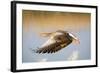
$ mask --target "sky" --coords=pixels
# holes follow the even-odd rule
[[[91,20],[90,22],[91,15],[88,13],[78,13],[72,12],[74,13],[70,12],[59,12],[45,11],[41,11],[27,10],[23,10],[22,16],[23,16],[22,18],[23,32],[22,53],[22,61],[23,63],[36,62],[42,62],[47,61],[45,62],[54,61],[61,61],[78,60],[84,60],[91,59],[91,54],[90,56],[91,52],[90,52],[91,50],[91,44],[90,46],[91,39],[90,41],[91,37],[91,31],[90,27],[91,23],[90,24]],[[40,33],[47,32],[54,32],[58,30],[63,30],[71,32],[79,38],[80,42],[80,44],[78,45],[71,44],[61,50],[56,53],[52,54],[38,54],[33,52],[32,49],[37,49],[37,47],[39,47],[46,42],[49,38],[45,38],[40,36]]]

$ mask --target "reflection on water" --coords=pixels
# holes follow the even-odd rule
[[[22,57],[22,61],[25,62],[38,62],[55,61],[63,61],[68,60],[68,56],[69,58],[73,53],[73,52],[77,50],[79,57],[76,59],[80,60],[83,60],[90,59],[91,55],[90,54],[91,48],[90,41],[91,43],[90,38],[90,14],[88,13],[73,13],[67,12],[69,13],[65,12],[55,12],[39,11],[32,11],[24,10],[23,13],[23,42]],[[57,30],[60,30],[58,29],[67,30],[65,31],[70,31],[76,35],[80,40],[80,45],[74,45],[72,44],[63,49],[56,53],[52,54],[41,54],[33,53],[31,49],[30,51],[30,48],[34,49],[38,49],[36,48],[40,46],[49,38],[44,38],[39,36],[39,33],[44,32],[53,32]]]

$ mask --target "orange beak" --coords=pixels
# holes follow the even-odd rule
[[[79,45],[80,43],[79,39],[73,39],[73,42],[75,45]]]

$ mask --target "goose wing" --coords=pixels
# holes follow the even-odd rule
[[[63,48],[61,47],[60,43],[56,43],[58,42],[54,43],[53,43],[49,45],[39,48],[38,49],[37,51],[36,49],[36,53],[54,53],[60,50],[61,49]]]

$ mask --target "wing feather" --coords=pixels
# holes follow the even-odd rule
[[[54,53],[61,49],[62,47],[61,48],[60,43],[54,43],[52,44],[51,44],[47,46],[40,48],[35,52],[37,53]]]
[[[52,33],[40,33],[40,36],[46,37],[50,37],[51,34],[52,36]]]

